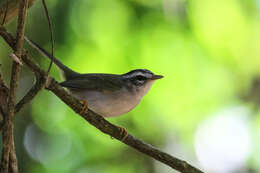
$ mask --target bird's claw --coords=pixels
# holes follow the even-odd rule
[[[82,108],[80,112],[80,114],[87,113],[88,111],[88,104],[86,100],[82,100],[80,101],[83,105]]]
[[[127,138],[128,134],[127,130],[123,127],[120,127],[119,125],[120,131],[120,135],[123,136],[121,140],[122,141],[123,141]]]

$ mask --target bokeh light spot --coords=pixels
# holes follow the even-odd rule
[[[42,164],[46,164],[55,163],[55,161],[59,160],[65,157],[69,152],[70,151],[72,142],[69,136],[61,134],[48,134],[44,133],[37,128],[34,124],[30,124],[27,128],[25,132],[24,143],[26,150],[31,157],[36,160],[42,163]]]
[[[207,171],[206,172],[228,173],[240,169],[244,167],[250,153],[251,141],[248,122],[247,119],[249,115],[249,111],[243,107],[236,107],[220,112],[216,115],[205,121],[201,124],[196,133],[195,142],[195,147],[196,153],[201,164]]]

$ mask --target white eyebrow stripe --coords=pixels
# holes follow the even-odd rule
[[[152,77],[152,74],[140,71],[139,72],[135,72],[125,75],[126,78],[131,78],[135,77],[139,75],[149,78]]]

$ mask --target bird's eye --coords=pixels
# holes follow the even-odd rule
[[[143,81],[147,79],[146,77],[139,75],[135,77],[137,78],[136,79],[140,81]]]

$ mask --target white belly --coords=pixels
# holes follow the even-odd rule
[[[128,112],[134,108],[140,101],[142,97],[138,97],[136,93],[130,93],[129,91],[122,89],[122,90],[111,93],[106,93],[94,91],[84,91],[79,93],[75,91],[71,91],[72,94],[78,98],[82,100],[87,100],[89,109],[105,117],[110,117],[120,115]]]
[[[81,92],[77,91],[70,90],[73,95],[79,99],[87,101],[89,109],[105,117],[110,117],[124,114],[135,108],[145,94],[148,92],[154,81],[148,81],[145,86],[137,88],[135,88],[133,92],[128,91],[125,87],[117,91],[113,92],[107,92],[107,93],[96,91],[91,90],[79,91]]]

